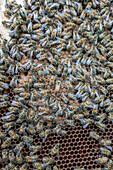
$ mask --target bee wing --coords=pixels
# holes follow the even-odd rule
[[[112,151],[112,147],[110,146],[105,145],[107,146],[105,147]]]
[[[85,128],[90,124],[88,123],[84,125],[83,128]]]

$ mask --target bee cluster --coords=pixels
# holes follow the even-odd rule
[[[10,28],[10,40],[3,39],[2,35],[0,35],[0,43],[1,47],[0,60],[0,107],[1,111],[0,124],[0,142],[1,146],[0,153],[0,161],[3,165],[1,169],[21,170],[30,169],[44,170],[73,169],[77,170],[81,169],[98,169],[111,170],[113,167],[113,154],[112,150],[113,142],[113,64],[113,0],[55,0],[24,0],[24,6],[18,5],[15,1],[6,4],[6,9],[4,13],[8,20],[2,22],[5,27]],[[94,153],[93,162],[90,160],[91,153]],[[89,158],[88,162],[86,159],[82,162],[84,155]],[[89,156],[85,155],[86,150],[90,153]],[[77,152],[81,146],[80,153]],[[89,141],[85,142],[88,137]],[[91,162],[92,166],[88,166]],[[105,133],[108,138],[105,138]],[[60,156],[62,152],[62,157]]]

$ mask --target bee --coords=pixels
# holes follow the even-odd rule
[[[29,143],[27,144],[31,143],[30,144],[33,142],[33,138],[31,137],[26,136],[22,136],[21,138],[24,143]]]
[[[111,145],[112,144],[111,140],[106,139],[102,139],[99,143],[101,144],[99,145],[102,145],[109,149],[110,150],[112,150],[112,147],[107,145]]]
[[[72,99],[75,100],[77,100],[76,95],[75,95],[72,93],[67,93],[67,96]]]
[[[12,170],[17,170],[17,169],[14,164],[10,163],[4,167],[6,168],[4,169],[9,170],[9,169]]]
[[[108,161],[108,157],[100,157],[102,158],[99,158],[95,161],[99,164],[106,164]]]
[[[15,160],[15,156],[13,151],[11,150],[10,149],[9,153],[8,157],[9,155],[9,160],[12,164]]]
[[[66,113],[66,118],[70,118],[71,116],[74,112],[73,109],[71,112],[69,108],[65,108],[64,111],[65,115]]]
[[[26,129],[29,133],[33,135],[36,134],[36,130],[35,130],[33,125],[31,124],[29,124],[27,128],[26,126]]]
[[[110,78],[106,80],[106,83],[109,84],[113,84],[113,78]]]
[[[113,114],[111,113],[109,113],[108,120],[108,121],[113,123]]]
[[[105,167],[105,170],[111,170],[113,165],[113,162],[110,158]]]
[[[28,99],[30,97],[30,93],[22,92],[21,91],[20,96],[26,98],[24,99]]]
[[[61,98],[64,102],[65,103],[67,104],[69,102],[68,98],[63,94],[65,93],[62,93],[60,94]]]
[[[38,124],[36,126],[36,130],[39,134],[42,130],[43,132],[43,120],[39,120]]]
[[[109,57],[110,58],[113,54],[113,49],[112,49],[107,53],[107,57]]]
[[[70,120],[66,119],[65,121],[64,119],[64,124],[70,126],[74,127],[75,126],[74,121],[75,120]]]
[[[16,125],[16,122],[8,122],[3,124],[3,128],[7,129],[5,131],[5,132],[10,131],[8,130]]]
[[[95,116],[95,117],[97,120],[101,120],[101,121],[105,119],[107,115],[104,113],[100,114]]]
[[[54,162],[56,161],[52,158],[48,157],[43,157],[42,161],[45,163],[52,164],[56,163]]]
[[[46,130],[39,133],[39,137],[43,138],[42,142],[46,142],[45,141],[47,137],[51,132],[51,130],[50,129],[46,129]]]
[[[55,82],[56,76],[51,76],[50,79],[50,85],[53,86],[55,85]]]
[[[2,160],[5,162],[9,161],[8,160],[8,150],[7,149],[3,149],[2,152]]]
[[[24,142],[20,142],[18,145],[17,143],[14,149],[14,150],[17,154],[17,155],[21,152],[22,148],[26,145],[25,144]]]
[[[38,170],[41,170],[43,169],[48,165],[44,163],[43,164],[39,162],[35,162],[32,164],[34,168],[38,168]]]
[[[53,170],[58,170],[58,167],[57,166],[53,166]]]
[[[25,92],[25,89],[23,88],[14,88],[13,92],[14,90],[14,93],[21,93]]]
[[[10,146],[11,144],[11,139],[13,138],[10,137],[6,137],[4,140],[3,145],[2,143],[1,148],[6,148]]]
[[[102,123],[101,124],[102,120],[97,121],[99,122],[95,121],[94,124],[103,131],[105,131],[106,125]]]
[[[12,114],[8,115],[1,117],[2,120],[7,122],[8,121],[16,120],[14,119],[16,118],[15,114]]]
[[[34,86],[32,87],[39,88],[45,88],[47,86],[45,84],[41,83],[34,83]]]
[[[80,122],[83,124],[83,128],[86,128],[89,124],[94,123],[94,120],[90,119],[88,119],[82,118],[84,119],[77,119],[81,121]]]
[[[8,134],[9,134],[11,138],[12,136],[12,139],[19,139],[19,135],[14,132],[13,130],[9,130]]]
[[[58,120],[59,119],[55,116],[43,116],[43,120],[50,121],[52,121],[53,124],[57,122]]]
[[[75,120],[84,118],[84,114],[75,114],[71,117]]]
[[[100,140],[100,136],[94,131],[91,131],[90,134],[90,136],[98,141]]]
[[[6,136],[6,134],[5,133],[0,131],[0,139],[4,139]]]
[[[27,121],[32,122],[34,117],[35,117],[35,111],[33,110],[29,110],[27,113]]]
[[[26,130],[27,123],[24,122],[24,124],[23,122],[19,129],[19,134],[25,134],[25,130]]]
[[[100,147],[101,154],[109,156],[110,154],[111,156],[111,152],[107,149],[103,147]]]
[[[72,84],[68,81],[65,81],[65,86],[70,90],[74,89],[73,88]]]
[[[61,90],[60,89],[61,82],[59,78],[56,82],[55,89],[55,93],[57,93]]]
[[[34,155],[30,156],[26,156],[25,158],[25,161],[30,163],[35,162],[37,161],[38,157],[37,155],[32,156]]]
[[[53,155],[57,154],[58,157],[59,155],[59,144],[57,144],[50,150],[50,154]]]
[[[112,112],[113,110],[113,103],[112,103],[104,110],[108,113],[109,112]]]
[[[99,95],[101,96],[96,97],[94,100],[95,103],[100,103],[103,99],[104,101],[105,96],[103,95]]]
[[[29,147],[29,149],[31,152],[30,151],[30,156],[37,152],[37,151],[41,151],[42,147],[40,145],[34,146],[36,145],[33,145]]]
[[[20,168],[20,170],[27,170],[29,166],[29,165],[30,164],[27,163],[23,164]]]
[[[9,102],[8,101],[0,102],[0,108],[7,107],[9,105]],[[5,119],[7,116],[5,116],[0,119]],[[5,118],[4,118],[5,117]]]
[[[23,160],[21,153],[20,153],[16,155],[16,160],[18,164],[20,164],[24,161]]]
[[[9,79],[7,77],[1,74],[0,75],[0,81],[5,81],[5,82]]]

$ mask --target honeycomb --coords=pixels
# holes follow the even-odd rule
[[[104,47],[104,41],[101,43],[102,40],[98,40],[103,46],[98,46],[102,58],[98,58],[92,51],[92,54],[88,53],[92,47],[92,41],[87,43],[85,47],[79,39],[75,40],[77,48],[70,45],[72,37],[66,38],[64,33],[71,29],[66,26],[64,22],[62,42],[59,46],[53,43],[53,49],[51,49],[48,42],[43,45],[43,41],[37,42],[38,40],[34,38],[36,40],[31,41],[31,33],[28,29],[28,40],[30,44],[31,49],[27,51],[26,41],[22,40],[27,38],[23,34],[27,32],[23,30],[20,23],[19,27],[21,31],[18,39],[18,28],[14,35],[9,34],[12,40],[16,39],[16,42],[10,47],[10,40],[7,43],[3,42],[2,50],[5,58],[0,64],[1,74],[8,79],[4,81],[10,86],[7,88],[0,89],[0,97],[6,94],[8,98],[4,101],[9,101],[8,106],[2,106],[2,99],[0,102],[0,132],[5,132],[6,137],[10,138],[9,131],[4,126],[6,122],[17,122],[10,130],[14,130],[19,136],[19,139],[11,138],[11,145],[4,147],[6,149],[14,151],[14,155],[16,158],[17,154],[14,148],[23,141],[23,137],[26,136],[31,137],[33,140],[30,145],[39,145],[42,147],[41,151],[37,151],[34,155],[38,155],[38,162],[42,163],[45,156],[53,158],[56,162],[51,165],[51,170],[56,165],[59,170],[74,170],[75,167],[84,168],[88,170],[99,169],[106,170],[105,168],[106,164],[97,164],[97,159],[103,156],[100,151],[101,144],[89,135],[91,131],[97,132],[101,139],[109,139],[112,143],[110,146],[113,147],[113,125],[112,121],[108,121],[109,112],[112,114],[113,109],[108,111],[108,105],[102,106],[105,101],[110,100],[110,105],[112,108],[113,96],[112,90],[108,90],[109,84],[113,84],[112,82],[107,84],[108,79],[113,79],[113,61],[112,57],[113,53],[111,52],[113,47],[112,43],[113,39],[112,34],[113,31],[111,26],[107,28],[107,24],[104,25],[104,31],[111,35],[110,40],[111,44],[111,48],[107,48],[106,53],[103,55],[105,49],[100,49]],[[26,160],[25,158],[30,155],[31,152],[29,146],[30,142],[26,142],[20,153],[23,160],[20,164],[17,160],[13,162],[14,166],[12,170],[18,169],[22,170],[22,167]],[[113,5],[112,1],[107,2],[101,1],[95,6],[95,1],[91,1],[93,5],[93,9],[99,14],[103,8],[111,6],[109,17],[112,22],[112,17]],[[94,112],[95,112],[94,108],[98,105],[96,114],[99,115],[105,113],[106,117],[102,122],[106,127],[104,132],[95,125],[96,120]],[[84,114],[84,118],[93,120],[95,122],[89,123],[84,129],[84,123],[82,124],[82,120],[78,119],[73,121],[73,109],[70,108],[76,107],[74,113],[75,115],[80,113]],[[42,121],[43,129],[41,132],[50,128],[51,133],[44,138],[40,136],[40,132],[36,132],[36,126],[40,119]],[[11,53],[7,60],[7,49],[4,53],[5,44],[7,44],[9,49],[9,54],[12,49],[11,48],[17,48],[17,44],[23,54],[21,57],[16,54],[13,58]],[[2,153],[4,148],[1,146],[0,151],[0,169],[8,169],[7,167],[10,163],[9,159],[3,161],[3,157]],[[13,111],[15,115],[14,121],[13,120],[9,121],[9,120],[4,121],[3,118],[13,108],[18,109]],[[62,130],[67,132],[67,135],[56,134],[53,129],[61,123]],[[59,156],[56,154],[51,156],[50,151],[55,144],[59,144]],[[82,4],[83,11],[85,11],[87,5],[90,1],[82,1],[78,0],[75,4]],[[61,1],[59,12],[63,12],[63,2],[70,8],[70,4],[72,1]],[[15,88],[25,88],[25,93],[29,95],[22,98],[21,92],[17,92]],[[81,30],[85,32],[84,28],[79,28],[80,22],[75,18],[77,32],[81,34]],[[42,8],[37,7],[43,17],[43,10],[42,3],[50,3],[47,1],[38,1]],[[44,116],[50,116],[50,115],[57,119],[54,124],[50,119],[48,122]],[[78,84],[82,85],[84,96],[80,96],[80,92],[77,88]],[[98,96],[104,95],[105,98],[96,103],[95,98]],[[30,11],[30,7],[25,0],[25,8],[29,15]],[[25,122],[25,132],[20,133],[20,128]],[[32,170],[34,169],[32,162],[28,162],[29,165],[27,169]],[[76,53],[74,48],[79,49],[81,54],[75,57]],[[14,10],[16,5],[17,8],[22,8],[15,3],[17,2],[12,2]],[[17,71],[12,74],[9,70],[14,67]],[[58,107],[64,108],[63,113],[58,112]],[[96,90],[97,94],[92,97],[91,91]],[[35,132],[31,132],[28,127],[32,125]],[[10,22],[10,31],[14,31],[12,24],[15,24]],[[55,83],[51,84],[51,77],[55,77]],[[79,8],[78,14],[78,18],[80,18],[82,12]],[[96,29],[94,34],[100,36],[102,32],[100,34]],[[30,0],[32,5],[37,5],[34,0]],[[61,52],[57,51],[51,51],[62,47]],[[113,151],[108,158],[113,160]],[[66,109],[71,109],[70,115],[67,114]],[[47,30],[41,31],[40,34],[44,33],[45,35]],[[66,71],[68,64],[68,69],[72,67],[71,71]],[[75,62],[78,70],[74,70]],[[50,50],[53,55],[53,58],[50,57]],[[46,23],[51,23],[51,21],[47,19]],[[94,68],[96,68],[96,73],[93,74]],[[39,52],[36,53],[35,45]],[[73,93],[73,98],[68,95]],[[30,118],[31,111],[34,115]],[[60,1],[52,1],[53,4]],[[92,77],[96,77],[93,83]],[[1,142],[2,145],[4,141],[2,137]],[[46,10],[50,10],[48,8],[44,11],[49,15]],[[56,12],[54,7],[52,13]],[[80,39],[85,36],[84,33],[80,38]],[[42,50],[42,54],[39,55],[40,50]],[[66,124],[67,120],[72,122]],[[93,102],[95,103],[93,109],[92,106]],[[86,87],[88,83],[91,87]],[[50,169],[48,165],[45,169]],[[54,33],[53,35],[53,39],[55,42]],[[65,44],[69,44],[67,46],[65,49]],[[73,76],[78,78],[74,80]],[[87,102],[89,103],[89,107],[87,107]],[[55,103],[58,103],[57,108],[56,107]],[[20,39],[22,35],[24,39]],[[47,58],[42,59],[46,55]],[[56,27],[53,24],[53,29]],[[42,23],[45,22],[40,19]],[[33,49],[33,53],[28,53],[32,51]],[[0,58],[2,60],[3,54]],[[101,69],[104,68],[106,72]],[[62,132],[60,129],[58,133]],[[30,14],[27,19],[29,20]],[[91,40],[87,38],[89,42]],[[84,50],[86,47],[88,50]],[[108,54],[110,50],[111,54]],[[71,73],[71,78],[69,77]],[[76,97],[76,99],[72,99]]]

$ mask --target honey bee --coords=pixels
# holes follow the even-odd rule
[[[20,164],[24,161],[23,160],[21,153],[20,153],[16,155],[16,160],[18,164]]]
[[[26,126],[26,129],[29,133],[33,135],[36,134],[36,130],[35,130],[33,125],[31,124],[29,124],[27,128]]]
[[[36,162],[38,158],[38,156],[36,155],[32,156],[34,155],[30,156],[26,156],[25,158],[26,162],[30,162],[28,163],[32,162],[30,163],[35,162]]]
[[[50,129],[46,129],[46,130],[39,133],[39,137],[43,138],[42,142],[46,142],[45,141],[47,137],[51,132],[51,130]]]
[[[59,119],[55,116],[43,116],[43,120],[50,121],[52,121],[53,124],[57,122],[58,120]]]
[[[43,129],[43,120],[40,120],[36,126],[36,130],[39,134]]]
[[[106,125],[102,123],[101,124],[102,120],[97,121],[99,122],[95,121],[94,124],[103,131],[105,131]]]
[[[69,101],[67,97],[62,93],[60,94],[61,98],[64,102],[65,103],[67,104]]]
[[[34,145],[30,146],[29,148],[31,152],[30,151],[30,156],[37,152],[37,151],[41,151],[42,147],[39,145],[36,146]]]
[[[113,78],[110,78],[106,80],[107,85],[108,84],[112,84],[113,82]]]
[[[75,120],[84,118],[84,114],[75,114],[71,117]]]
[[[8,122],[6,121],[11,121],[15,119],[16,118],[15,114],[11,114],[6,116],[1,117],[2,120]]]
[[[25,134],[25,132],[27,124],[25,121],[20,127],[19,130],[19,134]]]
[[[99,164],[106,164],[108,161],[108,157],[100,157],[102,158],[99,158],[95,161]]]
[[[94,131],[91,131],[90,134],[90,136],[98,141],[100,140],[100,136]]]
[[[17,152],[17,156],[19,154],[22,149],[25,145],[25,143],[24,142],[20,142],[18,145],[17,143],[14,149],[15,152]]]
[[[30,164],[27,163],[23,164],[20,168],[20,170],[27,170],[29,166],[29,165]]]
[[[52,164],[56,163],[54,162],[56,161],[52,158],[48,157],[43,157],[42,161],[45,163]]]
[[[28,143],[29,144],[30,142],[30,145],[33,141],[33,138],[31,137],[26,136],[22,136],[21,138],[23,142],[27,144]]]
[[[55,89],[55,93],[57,93],[61,90],[60,89],[61,82],[59,78],[56,82]]]
[[[94,117],[98,120],[102,120],[101,121],[105,119],[106,118],[106,114],[104,113],[97,115]]]
[[[113,114],[111,113],[109,113],[108,120],[109,121],[113,123]]]
[[[103,147],[100,147],[101,154],[107,155],[107,156],[111,155],[111,152],[107,149]]]
[[[21,93],[25,92],[25,89],[23,88],[14,88],[14,93]]]
[[[53,128],[53,132],[57,134],[57,135],[60,134],[61,129],[61,125],[60,124],[56,125],[56,126],[57,127]]]
[[[94,123],[94,120],[90,119],[88,119],[82,118],[84,119],[77,119],[81,121],[80,122],[83,124],[83,128],[86,128],[89,124]]]
[[[4,139],[6,136],[6,134],[5,133],[0,131],[0,139]]]
[[[113,166],[113,162],[110,158],[106,165],[105,170],[111,170]]]
[[[14,132],[13,130],[9,130],[8,134],[9,134],[11,138],[12,136],[12,139],[19,139],[19,135]]]
[[[109,112],[112,112],[113,110],[113,103],[112,103],[104,110],[108,113]]]
[[[50,79],[50,85],[53,86],[54,86],[55,82],[56,76],[51,76]]]
[[[6,137],[4,140],[4,141],[1,146],[1,148],[6,148],[10,146],[11,144],[11,139],[13,138],[9,137]]]
[[[34,168],[38,168],[38,170],[43,170],[47,165],[48,164],[37,162],[35,162],[32,164]]]
[[[5,162],[9,161],[8,160],[8,150],[7,149],[3,149],[2,152],[2,160]]]
[[[109,149],[110,150],[112,150],[112,147],[107,145],[111,145],[112,144],[111,140],[103,139],[99,142],[100,144],[101,145],[102,145]]]
[[[16,125],[16,122],[8,122],[3,124],[3,128],[7,129],[5,131],[5,132],[9,131],[9,129]]]
[[[53,170],[58,170],[58,167],[57,166],[53,166]]]
[[[74,121],[75,120],[70,120],[66,119],[65,121],[64,119],[64,124],[70,126],[74,127],[75,126]]]
[[[13,151],[11,149],[9,152],[9,159],[12,164],[15,160],[15,156]]]
[[[59,144],[57,144],[50,150],[50,154],[53,155],[57,154],[58,157],[59,155]]]

